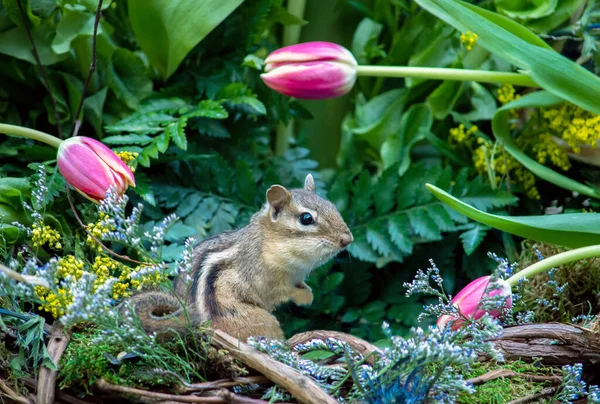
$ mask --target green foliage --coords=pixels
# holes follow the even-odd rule
[[[478,8],[474,6],[468,7],[461,2],[452,0],[417,0],[417,3],[440,18],[464,32],[468,30],[476,32],[482,45],[495,54],[520,68],[537,83],[548,91],[589,111],[600,114],[600,102],[585,95],[589,92],[600,92],[600,79],[589,71],[558,53],[545,47],[537,46],[518,35],[495,23],[489,17],[488,13],[478,12]],[[571,79],[577,77],[576,81]]]
[[[187,54],[233,11],[241,4],[242,0],[142,0],[128,0],[128,7],[132,27],[140,46],[164,79],[170,78]]]
[[[516,203],[516,198],[505,191],[491,190],[481,177],[471,180],[465,170],[455,175],[450,167],[443,168],[439,165],[429,166],[417,163],[412,165],[402,177],[397,177],[397,166],[385,170],[375,182],[365,171],[354,181],[341,179],[333,185],[329,196],[341,209],[347,204],[349,208],[342,211],[346,220],[351,223],[355,240],[347,249],[352,255],[364,261],[376,263],[380,268],[392,261],[401,262],[412,253],[415,244],[428,243],[441,240],[443,233],[460,231],[467,222],[466,217],[457,214],[452,208],[436,201],[424,186],[423,182],[431,181],[441,187],[456,192],[462,200],[474,204],[484,210],[499,208]],[[483,238],[483,233],[476,238],[465,241],[465,246],[471,253]],[[348,190],[351,196],[340,195],[341,190]],[[485,233],[485,228],[479,228],[479,232]]]
[[[517,100],[513,101],[498,109],[492,121],[492,126],[495,136],[504,143],[505,150],[524,166],[539,177],[565,189],[598,198],[600,197],[600,192],[594,188],[586,185],[560,174],[550,168],[543,165],[537,162],[522,151],[517,146],[510,134],[509,123],[509,114],[512,109],[531,107],[545,107],[555,105],[562,101],[560,98],[546,91],[539,91],[525,96]]]
[[[500,404],[505,403],[517,397],[524,397],[534,395],[541,392],[545,388],[551,385],[551,381],[540,382],[530,381],[523,377],[519,377],[520,374],[545,376],[552,376],[557,372],[555,368],[544,366],[538,363],[529,364],[519,360],[506,363],[484,362],[475,364],[465,376],[468,378],[474,378],[490,372],[504,370],[513,372],[518,375],[510,380],[510,382],[503,378],[492,380],[475,387],[475,394],[463,395],[458,398],[457,403],[466,404]]]
[[[439,188],[430,184],[426,185],[436,197],[455,210],[486,225],[526,238],[542,242],[552,243],[571,248],[600,244],[600,215],[592,213],[569,213],[558,215],[526,216],[500,216],[483,212],[458,199]]]

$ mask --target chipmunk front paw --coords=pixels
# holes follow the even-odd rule
[[[292,298],[291,300],[295,303],[299,305],[310,305],[313,301],[313,294],[311,288],[303,281],[302,283],[295,287],[293,291]]]

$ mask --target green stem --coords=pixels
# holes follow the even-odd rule
[[[506,280],[513,288],[521,278],[529,278],[541,272],[543,272],[555,267],[583,259],[598,257],[600,256],[600,245],[593,245],[564,252],[544,259],[518,272]]]
[[[518,73],[463,69],[423,67],[393,66],[356,66],[357,76],[393,77],[396,78],[408,77],[443,80],[472,81],[487,83],[499,83],[533,87],[539,87],[539,85],[526,75]]]
[[[47,144],[56,148],[58,148],[63,141],[53,136],[40,131],[20,126],[5,124],[0,123],[0,132],[5,134],[14,136],[30,138]]]

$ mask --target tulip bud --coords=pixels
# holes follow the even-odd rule
[[[272,52],[265,60],[265,73],[260,76],[267,86],[285,95],[298,98],[309,99],[322,99],[342,96],[351,90],[356,80],[356,70],[357,62],[351,52],[339,45],[327,42],[308,42],[285,47]]]
[[[117,193],[123,194],[130,185],[135,187],[135,179],[131,170],[115,153],[102,143],[92,138],[78,136],[67,139],[60,144],[57,158],[59,171],[70,185],[87,198],[96,203],[105,198],[107,193],[111,187],[115,188]]]
[[[452,299],[452,303],[463,316],[476,320],[482,317],[487,311],[482,307],[484,294],[486,298],[490,298],[501,295],[505,297],[504,306],[508,308],[512,307],[512,294],[511,287],[505,280],[497,280],[495,285],[490,285],[490,276],[484,276],[473,281],[464,288]],[[448,315],[444,315],[438,318],[437,327],[443,327],[450,322],[453,330],[459,329],[465,320]],[[500,310],[491,310],[487,313],[493,317],[498,318],[501,314]]]

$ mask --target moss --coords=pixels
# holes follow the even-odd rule
[[[515,377],[510,378],[500,378],[475,386],[476,391],[474,394],[461,396],[456,402],[466,404],[501,404],[519,398],[538,393],[545,388],[551,385],[550,381],[542,383],[528,381],[523,378]],[[492,362],[477,363],[472,367],[471,371],[465,374],[465,378],[473,378],[498,369],[505,369],[513,371],[520,374],[541,375],[547,376],[552,375],[556,372],[556,369],[535,364],[530,364],[520,361],[499,364]]]
[[[553,295],[554,289],[548,286],[549,277],[547,272],[539,274],[530,279],[529,283],[525,289],[521,303],[522,309],[534,311],[535,315],[535,322],[571,322],[572,318],[583,314],[598,313],[600,309],[600,302],[598,298],[600,291],[600,260],[592,258],[582,260],[562,266],[554,273],[554,279],[560,285],[569,283],[564,292],[560,294],[559,310],[554,311],[537,303],[537,299],[544,298],[549,300],[556,299]],[[533,249],[534,244],[530,242],[525,242],[520,261],[522,269],[540,260]],[[568,250],[567,249],[540,243],[536,244],[543,257],[549,257]]]
[[[127,353],[126,347],[113,344],[103,343],[98,330],[93,329],[86,332],[74,333],[68,346],[61,360],[59,377],[61,389],[72,388],[86,393],[90,393],[91,388],[98,379],[103,378],[112,383],[125,386],[142,387],[171,387],[178,377],[191,382],[200,382],[205,381],[204,370],[207,366],[206,359],[208,355],[205,344],[198,344],[174,339],[161,341],[159,346],[146,349],[139,347],[139,351],[120,360],[122,354]],[[189,337],[198,340],[198,335]]]

